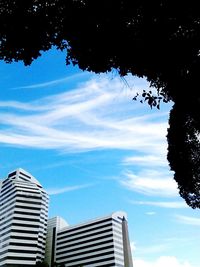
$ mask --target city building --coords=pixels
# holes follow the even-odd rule
[[[86,267],[133,267],[129,238],[128,237],[128,231],[126,215],[124,212],[116,212],[108,216],[103,217],[77,225],[64,227],[57,231],[55,250],[55,261],[59,266],[72,267],[79,267],[77,266]]]
[[[45,257],[45,262],[46,262],[50,265],[48,266],[53,266],[55,262],[55,249],[57,233],[58,231],[67,226],[68,226],[68,224],[65,220],[58,216],[57,216],[48,220],[47,227],[47,236],[46,240]]]
[[[45,252],[46,232],[47,228],[48,210],[48,196],[38,181],[30,174],[22,169],[20,168],[8,174],[7,178],[0,182],[0,266],[7,267],[13,267],[24,266],[28,267],[33,266],[38,262],[43,261]]]
[[[48,205],[49,199],[48,195],[37,180],[30,174],[30,173],[20,168],[10,173],[7,177],[0,182],[0,267],[34,267],[37,262],[41,262],[45,260],[51,267],[59,266],[60,267],[133,267],[129,238],[126,213],[122,212],[115,212],[110,215],[85,222],[77,225],[71,226],[60,217],[55,217],[48,220]]]

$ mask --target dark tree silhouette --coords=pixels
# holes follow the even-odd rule
[[[49,267],[48,263],[44,261],[42,262],[37,262],[35,266],[38,267]]]
[[[170,115],[168,138],[169,148],[168,159],[172,170],[175,171],[175,179],[178,183],[181,195],[192,208],[200,207],[200,200],[199,157],[200,153],[199,142],[200,122],[199,103],[200,99],[199,80],[200,58],[200,14],[197,1],[178,1],[156,0],[152,1],[140,0],[50,0],[43,1],[36,0],[0,0],[0,59],[9,62],[23,60],[26,66],[39,56],[41,51],[45,51],[54,46],[61,50],[67,49],[66,64],[78,65],[81,69],[100,73],[116,69],[122,77],[129,73],[140,77],[146,77],[150,84],[157,89],[158,95],[154,96],[151,92],[143,92],[142,95],[151,107],[155,106],[159,107],[161,101],[167,102],[171,99],[175,103]]]

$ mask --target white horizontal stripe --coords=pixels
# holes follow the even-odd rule
[[[8,198],[3,199],[3,201],[0,197],[0,202],[3,202],[3,205],[5,205],[9,202],[13,201],[15,198],[17,194],[16,193],[15,191],[13,195],[12,193]]]
[[[68,257],[68,253],[60,254],[62,255],[58,255],[57,254],[56,259],[60,260],[58,259],[65,256],[67,256],[66,261],[73,260],[75,260],[87,257],[95,255],[98,257],[99,254],[109,252],[111,253],[109,255],[112,256],[114,255],[114,249],[112,248],[108,249],[103,249],[96,252],[92,252],[91,254],[91,252],[81,255],[77,256],[73,256],[73,253],[71,257]],[[108,254],[107,256],[108,258]],[[100,255],[99,257],[101,257]]]
[[[42,199],[33,199],[21,196],[22,195],[17,195],[16,197],[16,201],[20,200],[25,201],[33,201],[39,203],[43,202],[40,200]]]
[[[103,227],[99,229],[90,231],[89,230],[81,234],[72,235],[74,234],[72,232],[69,236],[69,234],[65,236],[66,235],[63,235],[61,240],[60,238],[58,241],[58,243],[65,240],[67,241],[68,239],[75,238],[80,238],[78,237],[82,238],[82,237],[90,235],[96,233],[106,230],[108,230],[108,232],[112,232],[112,226],[106,226],[108,227]]]
[[[23,203],[16,201],[16,203],[14,204],[19,205],[25,207],[29,207],[31,211],[32,206],[34,208],[39,208],[40,209],[41,208],[41,203],[39,203],[40,205],[36,204],[27,203]]]
[[[70,248],[66,249],[62,249],[57,251],[57,253],[59,253],[63,252],[63,253],[59,255],[67,254],[68,255],[72,255],[76,253],[81,253],[87,251],[89,251],[95,249],[103,249],[103,248],[108,246],[113,245],[113,242],[109,242],[105,244],[104,244],[91,247],[83,249],[79,248],[79,250],[76,246],[76,251],[71,252],[67,252],[69,249],[70,251]],[[74,247],[72,248],[71,249],[75,249]]]
[[[23,214],[23,218],[26,219],[34,219],[32,220],[37,219],[41,221],[44,221],[44,219],[42,219],[36,214],[31,215],[27,215]],[[22,218],[22,215],[20,214],[14,214],[14,217],[17,218]]]
[[[112,231],[101,234],[97,234],[94,236],[83,238],[76,240],[68,242],[66,243],[69,244],[75,244],[80,242],[80,241],[82,242],[87,241],[94,238],[97,239],[100,237],[108,236],[106,235],[113,233],[111,232]],[[57,247],[61,246],[64,244],[59,244],[59,242],[57,242]],[[101,240],[104,241],[103,237]],[[62,240],[63,242],[66,240]],[[94,242],[96,242],[95,240]]]
[[[100,223],[90,226],[90,225],[86,227],[80,229],[78,228],[82,226],[83,225],[79,225],[76,227],[69,227],[62,229],[59,231],[58,232],[58,237],[66,236],[69,235],[73,235],[75,233],[83,231],[88,231],[94,228],[98,227],[102,227],[103,230],[104,226],[111,223],[111,219],[110,221],[108,221]],[[70,231],[71,232],[67,232],[69,229]],[[91,222],[94,223],[96,222]],[[70,230],[72,230],[73,228],[73,231]]]
[[[72,263],[65,264],[65,267],[69,266],[70,267],[74,265],[83,264],[81,265],[89,264],[89,262],[98,260],[102,260],[101,264],[101,266],[103,261],[105,258],[105,260],[111,256],[109,255],[105,255],[107,256],[96,257],[89,259],[83,260],[79,260],[75,261]],[[58,259],[58,263],[62,263],[62,259],[60,262]],[[111,261],[111,263],[114,263],[114,261]],[[94,264],[91,265],[94,267]],[[106,264],[105,262],[104,264]],[[95,265],[96,267],[96,264]]]
[[[114,267],[114,262],[115,264],[114,260],[111,261],[104,261],[103,263],[104,265],[109,264],[113,264]],[[84,267],[94,267],[94,264],[84,264]],[[102,262],[98,263],[95,263],[95,267],[102,266]],[[70,266],[69,264],[68,266]]]
[[[20,237],[18,236],[23,237],[24,241],[25,240],[30,240],[27,238],[34,237],[32,238],[38,237],[38,234],[36,233],[23,233],[23,236],[22,235],[22,233],[18,233],[16,232],[15,231],[14,236],[18,237]],[[16,238],[12,237],[11,240],[20,240],[18,239],[14,239]],[[10,233],[11,235],[14,233]]]
[[[2,248],[1,252],[2,251],[3,252],[5,250],[9,249],[13,249],[20,250],[20,255],[22,252],[22,254],[24,253],[23,250],[34,251],[36,255],[38,249],[37,247],[33,247],[21,246],[20,247],[15,245],[16,246],[12,245],[9,245],[9,246]],[[7,254],[8,255],[10,252],[7,253]],[[18,255],[19,257],[19,253],[17,253]],[[32,255],[34,255],[33,253]]]
[[[40,211],[38,210],[33,210],[29,209],[31,210],[26,209],[26,210],[22,208],[15,207],[14,210],[15,211],[24,212],[31,213],[35,214],[40,215]],[[21,216],[26,216],[24,214]]]
[[[96,240],[91,242],[87,242],[87,244],[86,243],[82,244],[77,243],[77,244],[71,247],[69,247],[65,250],[76,249],[76,248],[78,249],[87,245],[88,245],[96,244],[100,242],[105,242],[106,240],[109,244],[110,241],[111,243],[113,239],[111,238],[113,237],[108,237],[110,238],[105,238],[102,240]],[[58,252],[63,250],[62,247],[67,245],[69,244],[68,242],[64,244],[57,245],[56,248]]]
[[[36,263],[35,261],[31,261],[25,260],[26,261],[20,260],[6,260],[1,262],[2,266],[5,264],[25,264],[29,265],[27,264],[31,265],[32,263],[32,265]]]
[[[1,201],[6,198],[8,195],[11,195],[11,196],[14,195],[17,192],[14,190],[12,191],[12,194],[11,191],[6,192],[5,195],[3,191],[0,198],[0,201]],[[15,188],[14,188],[15,189]]]

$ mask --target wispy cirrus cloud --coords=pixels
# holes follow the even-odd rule
[[[27,103],[24,103],[16,101],[0,101],[0,108],[10,108],[18,110],[34,110],[34,106]]]
[[[152,216],[156,214],[156,212],[150,211],[145,213],[147,214],[146,215]]]
[[[62,194],[67,192],[74,191],[90,187],[93,185],[91,184],[87,184],[83,185],[80,185],[70,186],[59,188],[47,188],[46,190],[49,195],[55,195]]]
[[[0,106],[0,122],[1,126],[0,133],[0,143],[10,145],[46,149],[55,149],[63,151],[86,151],[100,149],[112,149],[133,150],[147,154],[154,152],[155,154],[166,152],[166,142],[165,138],[167,126],[167,117],[166,112],[159,111],[151,112],[149,108],[147,114],[141,110],[145,108],[139,103],[132,103],[131,99],[135,92],[138,88],[134,86],[134,90],[124,89],[124,85],[119,78],[111,79],[103,77],[97,78],[93,78],[86,82],[81,83],[76,87],[69,91],[43,98],[27,103],[13,101],[5,102],[1,101]],[[145,85],[141,84],[140,89]]]
[[[138,205],[151,206],[163,208],[170,208],[174,209],[183,208],[188,208],[188,207],[185,202],[181,201],[131,201],[129,202],[135,205]]]
[[[169,245],[170,244],[164,243],[160,243],[162,244],[153,244],[150,246],[136,246],[135,251],[136,251],[138,256],[141,255],[146,255],[154,253],[156,253],[154,254],[164,252],[168,249]]]
[[[169,174],[169,173],[157,171],[149,169],[150,170],[139,171],[141,172],[135,173],[134,173],[130,171],[125,172],[120,182],[123,186],[130,190],[134,191],[138,193],[150,196],[172,197],[176,196],[178,195],[177,184]]]
[[[166,155],[161,155],[162,154],[158,155],[148,155],[136,156],[128,157],[124,158],[122,163],[125,165],[135,165],[139,166],[158,167],[156,166],[160,167],[167,166],[167,164]]]
[[[200,218],[193,217],[181,215],[175,215],[176,222],[177,221],[180,223],[189,225],[200,226]]]
[[[50,81],[39,83],[29,85],[21,86],[13,88],[14,89],[33,89],[49,87],[56,86],[59,84],[61,84],[65,83],[70,80],[80,78],[80,77],[85,75],[85,73],[80,73],[76,74],[69,76],[63,78],[57,79]]]

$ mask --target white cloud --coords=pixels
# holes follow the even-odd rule
[[[0,106],[1,110],[0,122],[2,126],[0,132],[0,142],[4,144],[34,148],[55,149],[65,151],[86,151],[100,149],[117,149],[134,150],[140,153],[150,155],[154,157],[159,154],[166,154],[166,149],[167,113],[160,111],[151,111],[149,107],[146,107],[147,111],[144,111],[145,105],[130,101],[135,91],[124,89],[122,81],[118,78],[112,80],[103,76],[103,78],[94,78],[89,81],[82,83],[78,87],[64,93],[54,95],[31,102],[25,103],[13,101],[5,102],[1,101]],[[128,79],[134,83],[135,79]],[[141,82],[140,89],[144,86]],[[135,86],[134,90],[138,90]],[[43,85],[48,87],[48,84]],[[155,158],[150,158],[155,161]]]
[[[135,254],[144,256],[145,255],[159,253],[166,251],[167,248],[168,250],[169,245],[165,243],[161,243],[160,245],[159,243],[153,244],[152,242],[151,246],[136,246],[136,242],[132,241],[130,241],[131,249],[133,256],[133,258],[135,258]]]
[[[141,259],[135,259],[133,263],[134,267],[170,267],[192,267],[192,265],[187,261],[182,261],[173,256],[162,256],[152,261],[148,261]]]
[[[56,85],[65,83],[70,80],[72,79],[79,78],[87,73],[79,73],[77,74],[76,74],[62,78],[54,80],[41,83],[34,84],[26,86],[22,86],[13,88],[14,89],[30,89],[43,88],[52,86],[56,86]]]
[[[150,215],[151,216],[156,214],[156,212],[150,211],[145,213],[147,214],[145,215]]]
[[[85,184],[87,185],[82,185],[70,186],[59,188],[52,188],[46,189],[46,190],[49,195],[56,195],[66,193],[66,192],[78,190],[92,186],[91,184]]]
[[[199,226],[200,226],[200,218],[191,217],[187,216],[179,215],[175,215],[176,220],[181,223],[190,225]]]
[[[137,249],[137,255],[144,255],[148,254],[161,253],[161,252],[163,253],[168,247],[168,245],[166,244],[152,244],[151,246],[143,247],[139,247],[135,248]]]
[[[29,103],[24,103],[16,101],[0,101],[0,108],[4,107],[9,108],[21,110],[34,110],[34,109],[33,105],[27,104]]]
[[[127,165],[131,165],[148,166],[167,166],[167,164],[168,164],[166,159],[166,155],[148,155],[144,155],[142,156],[137,156],[127,157],[123,160],[123,164]]]
[[[168,175],[167,176],[165,172],[161,172],[152,170],[145,170],[135,174],[132,172],[126,172],[120,182],[124,186],[130,190],[143,194],[151,196],[159,196],[168,197],[177,196],[178,194],[177,185],[173,178]]]
[[[132,204],[137,205],[143,205],[159,207],[164,208],[188,208],[188,207],[185,202],[181,201],[131,201]]]
[[[164,256],[163,254],[167,247],[167,245],[165,244],[161,244],[153,245],[149,247],[143,247],[141,248],[135,247],[135,243],[133,242],[130,243],[133,244],[132,254],[133,256],[133,266],[136,267],[183,267],[193,267],[189,261],[185,261],[181,260],[174,256]],[[154,253],[158,253],[162,255],[157,258],[156,258],[153,260],[147,260],[143,258],[146,253],[148,257],[148,254],[152,255]],[[136,252],[137,254],[138,255],[142,255],[142,258],[141,256],[135,256]]]
[[[130,244],[131,249],[132,253],[134,253],[136,249],[136,245],[134,241],[131,241]]]

